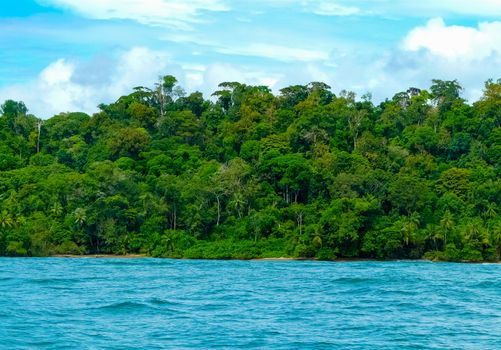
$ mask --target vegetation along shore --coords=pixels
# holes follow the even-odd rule
[[[65,112],[43,121],[30,113],[23,102],[8,100],[0,108],[0,256],[65,256],[91,254],[96,258],[109,254],[182,258],[239,259],[265,258],[366,259],[422,259],[453,261],[499,261],[501,249],[501,81],[487,80],[482,96],[471,104],[460,97],[462,89],[457,81],[433,80],[428,90],[410,88],[376,104],[368,94],[358,98],[349,91],[334,93],[328,85],[319,82],[285,87],[274,95],[268,87],[226,82],[207,100],[198,92],[186,94],[173,76],[164,76],[153,88],[138,87],[112,104],[101,104],[98,112],[91,116],[78,112]]]

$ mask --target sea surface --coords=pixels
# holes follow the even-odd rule
[[[0,258],[0,349],[372,349],[501,349],[501,264],[456,264],[415,261],[395,262],[241,261],[221,261],[144,259],[68,258]]]

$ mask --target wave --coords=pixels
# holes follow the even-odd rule
[[[179,306],[181,304],[174,302],[158,298],[153,298],[143,301],[122,301],[96,307],[90,309],[97,310],[102,310],[125,311],[130,311],[137,310],[139,311],[149,309],[155,309],[165,311],[175,311],[171,307]]]
[[[41,285],[45,285],[62,284],[60,283],[67,284],[71,284],[73,283],[85,281],[92,280],[92,278],[60,278],[54,277],[56,278],[34,278],[26,279],[25,281],[29,283],[37,284]]]
[[[353,277],[342,277],[332,280],[333,283],[342,284],[359,284],[363,283],[363,284],[367,283],[371,283],[375,281],[373,278]]]
[[[91,309],[98,310],[110,310],[119,311],[124,310],[122,311],[138,310],[150,308],[148,304],[140,302],[134,301],[126,301],[122,302],[118,302],[93,308]]]
[[[410,267],[408,263],[377,264],[360,262],[356,264],[346,265],[310,262],[306,265],[284,264],[279,267],[240,262],[182,261],[160,263],[145,260],[131,265],[104,259],[82,260],[77,264],[58,260],[50,263],[58,265],[41,270],[36,260],[10,260],[0,279],[0,348],[42,348],[49,349],[94,347],[99,348],[264,348],[281,349],[298,348],[311,349],[346,348],[363,350],[384,348],[390,350],[405,348],[429,348],[460,344],[465,348],[493,349],[499,337],[498,321],[501,310],[500,265],[490,266],[474,265],[459,269],[454,265],[439,265],[422,262]]]
[[[147,301],[147,302],[154,305],[167,306],[177,306],[181,304],[176,302],[175,302],[158,298],[152,298],[148,300]]]

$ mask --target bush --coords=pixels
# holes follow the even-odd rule
[[[27,256],[27,249],[24,247],[23,242],[17,241],[9,241],[6,248],[6,254],[9,256]]]
[[[460,251],[459,256],[460,260],[464,261],[479,262],[483,260],[483,258],[482,253],[469,245],[467,245]]]
[[[85,249],[83,247],[79,247],[75,242],[71,241],[64,241],[59,245],[55,248],[54,252],[57,254],[67,254],[78,255],[82,255],[85,253]]]
[[[333,251],[331,249],[327,248],[323,247],[325,248],[322,248],[317,252],[316,257],[318,260],[331,261],[336,259],[337,258]]]

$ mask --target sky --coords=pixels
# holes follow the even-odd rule
[[[207,99],[222,81],[235,81],[255,85],[267,85],[275,92],[286,86],[321,81],[330,85],[336,94],[342,89],[353,91],[360,96],[368,92],[372,94],[374,102],[378,102],[410,87],[429,88],[432,79],[458,80],[464,88],[463,97],[471,102],[480,98],[485,80],[501,78],[501,0],[315,0],[3,0],[0,5],[0,101],[11,99],[24,101],[31,113],[44,118],[63,112],[73,111],[96,112],[99,103],[111,103],[137,86],[153,86],[161,75],[173,74],[187,92],[201,91]]]

